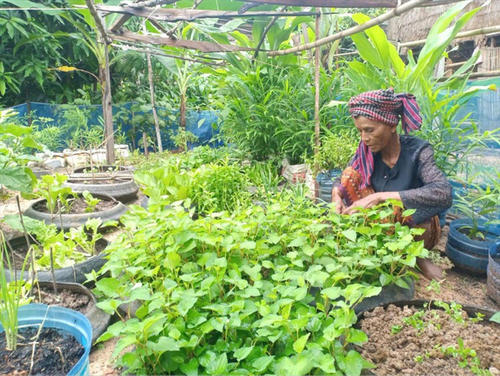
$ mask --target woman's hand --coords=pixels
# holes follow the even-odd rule
[[[354,202],[351,206],[342,211],[342,214],[350,214],[355,213],[358,207],[365,208],[369,208],[376,205],[389,199],[401,200],[399,192],[377,192],[364,197],[364,198]]]
[[[332,190],[332,202],[335,203],[335,210],[337,214],[341,214],[344,212],[345,208],[345,206],[343,202],[339,192],[337,188],[335,186]]]

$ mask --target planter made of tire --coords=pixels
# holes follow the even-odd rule
[[[125,203],[136,199],[139,187],[137,186],[132,177],[126,178],[122,178],[111,183],[102,183],[96,182],[90,183],[82,182],[83,179],[79,178],[70,177],[63,185],[69,187],[75,192],[79,193],[87,191],[94,196],[104,195],[109,196],[123,203]],[[113,180],[113,178],[109,176],[109,180]],[[93,180],[90,176],[88,180]]]
[[[89,297],[90,299],[89,306],[85,315],[89,321],[92,327],[92,343],[94,343],[100,335],[104,333],[109,324],[111,316],[98,308],[96,299],[93,293],[87,288],[81,284],[77,283],[61,282],[57,282],[56,286],[58,290],[66,289]],[[51,282],[38,282],[40,287],[51,288],[54,284]]]
[[[499,237],[494,233],[490,231],[490,227],[480,224],[478,228],[485,234],[485,241],[474,240],[459,231],[463,227],[471,226],[472,222],[468,219],[458,219],[450,222],[448,238],[446,246],[446,255],[454,264],[457,268],[476,274],[486,274],[488,262],[488,252],[489,248],[495,241]]]
[[[97,173],[104,173],[108,174],[116,172],[132,172],[134,168],[133,166],[119,166],[109,165],[105,165],[103,166],[86,166],[74,169],[72,174],[80,174],[91,175],[91,171],[97,171]]]
[[[75,337],[78,342],[84,347],[84,353],[80,359],[67,374],[69,376],[80,376],[89,375],[89,355],[92,344],[92,328],[90,322],[85,316],[78,312],[70,309],[54,306],[48,306],[44,304],[28,304],[19,308],[18,315],[18,325],[26,327],[29,326],[42,326],[46,328],[56,328],[64,331]],[[4,330],[0,323],[0,333]]]
[[[107,261],[104,257],[104,253],[102,251],[98,254],[91,257],[84,261],[71,266],[61,268],[53,270],[56,282],[61,282],[84,283],[87,279],[84,275],[93,271],[98,271],[105,263]],[[22,247],[26,249],[27,245],[24,236],[9,240],[10,247],[15,250]],[[41,282],[52,281],[52,273],[48,270],[41,270],[36,273],[37,280]],[[25,271],[21,276],[21,270],[16,270],[15,273],[17,279],[31,279],[31,272]],[[108,244],[107,240],[103,239],[99,239],[96,244],[100,249],[104,250]],[[8,282],[13,279],[9,270],[5,268],[6,278]]]
[[[24,213],[24,215],[37,220],[43,221],[47,224],[55,224],[58,229],[68,230],[71,228],[78,227],[85,224],[90,219],[96,218],[100,219],[104,222],[112,220],[117,220],[129,209],[120,202],[116,201],[116,205],[109,209],[92,213],[72,214],[68,214],[54,215],[36,210],[34,206],[41,202],[47,201],[45,199],[41,199],[34,202],[28,207]],[[103,197],[98,197],[102,199],[107,199]]]
[[[487,295],[499,305],[500,305],[500,241],[498,241],[491,245],[489,249],[488,261],[487,274]]]

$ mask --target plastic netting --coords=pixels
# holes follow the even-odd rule
[[[51,127],[59,127],[62,131],[58,136],[61,142],[59,147],[51,151],[59,151],[68,146],[66,140],[70,139],[74,130],[64,113],[70,110],[71,106],[65,105],[31,102],[13,106],[12,108],[23,123],[27,124],[29,120],[38,131]],[[125,103],[113,105],[113,120],[115,131],[115,137],[118,136],[133,149],[143,149],[142,139],[144,130],[150,140],[150,148],[156,143],[156,136],[153,123],[146,122],[138,125],[132,118],[147,114],[152,116],[152,111],[136,110],[132,108],[135,103]],[[192,133],[197,137],[197,141],[188,143],[189,148],[201,145],[209,145],[215,147],[222,144],[219,138],[219,119],[217,111],[186,111],[186,130]],[[161,138],[163,149],[168,150],[176,149],[172,137],[178,132],[178,111],[170,111],[158,105],[157,110],[161,125]],[[102,129],[102,105],[72,105],[84,111],[87,117],[87,129],[97,127]]]

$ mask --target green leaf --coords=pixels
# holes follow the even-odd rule
[[[494,315],[493,314],[489,320],[490,321],[498,323],[500,323],[500,311],[496,312]]]
[[[197,376],[198,374],[198,366],[199,366],[198,362],[196,358],[192,358],[188,363],[184,363],[179,366],[180,370],[187,376]]]
[[[157,341],[159,342],[154,342],[148,341],[147,346],[153,351],[161,354],[162,353],[168,351],[178,351],[179,349],[179,345],[178,347],[177,341],[169,337],[159,337],[161,338]]]
[[[178,304],[177,308],[179,312],[182,316],[186,316],[188,312],[194,305],[197,301],[198,297],[190,295],[182,296],[181,300]]]
[[[220,375],[227,374],[227,366],[228,364],[227,357],[226,353],[224,353],[216,357],[214,361],[210,363],[206,369],[207,373],[211,375]]]
[[[359,376],[363,367],[364,361],[360,354],[354,350],[350,350],[347,354],[344,360],[344,362],[345,372],[347,376]]]
[[[234,351],[234,357],[238,360],[236,361],[240,362],[246,358],[247,358],[249,354],[250,354],[254,347],[255,346],[251,346],[249,347],[244,347],[237,349],[239,350]]]
[[[342,231],[342,234],[349,240],[353,242],[355,242],[357,238],[357,234],[355,230],[351,229],[346,230]]]
[[[325,288],[321,290],[321,294],[327,296],[329,299],[334,300],[338,299],[341,295],[342,293],[342,289],[339,287],[328,287],[330,288]]]
[[[268,367],[270,365],[274,358],[274,356],[264,356],[256,359],[252,362],[252,366],[257,373],[264,373],[264,372]]]
[[[362,331],[358,329],[353,328],[349,328],[349,341],[350,343],[354,343],[359,345],[363,343],[367,342],[368,338],[366,334]]]
[[[301,353],[303,350],[305,346],[310,335],[310,333],[306,333],[308,334],[302,336],[296,340],[293,344],[293,348],[297,353]]]
[[[3,185],[9,189],[22,192],[31,192],[32,190],[33,179],[26,171],[24,167],[19,166],[17,167],[7,167],[0,169],[0,185]]]

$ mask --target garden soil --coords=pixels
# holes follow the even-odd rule
[[[70,212],[64,214],[82,214],[86,213],[86,210],[88,206],[83,198],[78,197],[71,201]],[[110,209],[117,205],[117,201],[105,200],[100,200],[92,212],[98,212]],[[43,201],[34,205],[34,209],[41,212],[48,213],[47,207]]]
[[[460,323],[443,310],[435,309],[426,310],[422,320],[424,324],[422,329],[404,323],[403,319],[411,316],[423,307],[397,307],[391,304],[385,309],[379,306],[370,312],[365,313],[360,325],[361,329],[367,334],[369,339],[367,343],[363,344],[361,352],[362,356],[376,364],[376,368],[371,370],[376,376],[395,375],[444,375],[473,375],[471,368],[473,357],[468,357],[469,366],[461,367],[459,363],[460,355],[456,356],[445,354],[444,348],[453,347],[459,350],[458,338],[462,338],[464,347],[475,350],[480,363],[480,368],[489,370],[493,376],[500,376],[500,324],[484,321],[475,323],[468,320],[467,313],[463,313],[465,323]],[[391,330],[396,326],[404,327],[396,334]]]
[[[38,303],[43,303],[49,305],[56,305],[75,310],[85,315],[90,307],[91,298],[83,293],[76,292],[66,289],[61,289],[57,290],[57,294],[53,292],[53,288],[44,286],[39,291],[36,287],[33,292],[34,301]]]
[[[5,374],[18,376],[22,376],[30,374],[35,375],[56,375],[67,374],[72,367],[76,364],[83,354],[84,350],[80,343],[72,336],[53,328],[46,328],[42,329],[39,337],[36,342],[36,347],[31,339],[36,336],[38,328],[32,327],[18,330],[20,335],[17,350],[12,352],[5,350],[6,343],[4,334],[0,334],[0,359],[2,359],[0,366],[0,374]],[[33,359],[33,367],[30,373],[30,367]],[[32,358],[33,345],[35,350]]]

